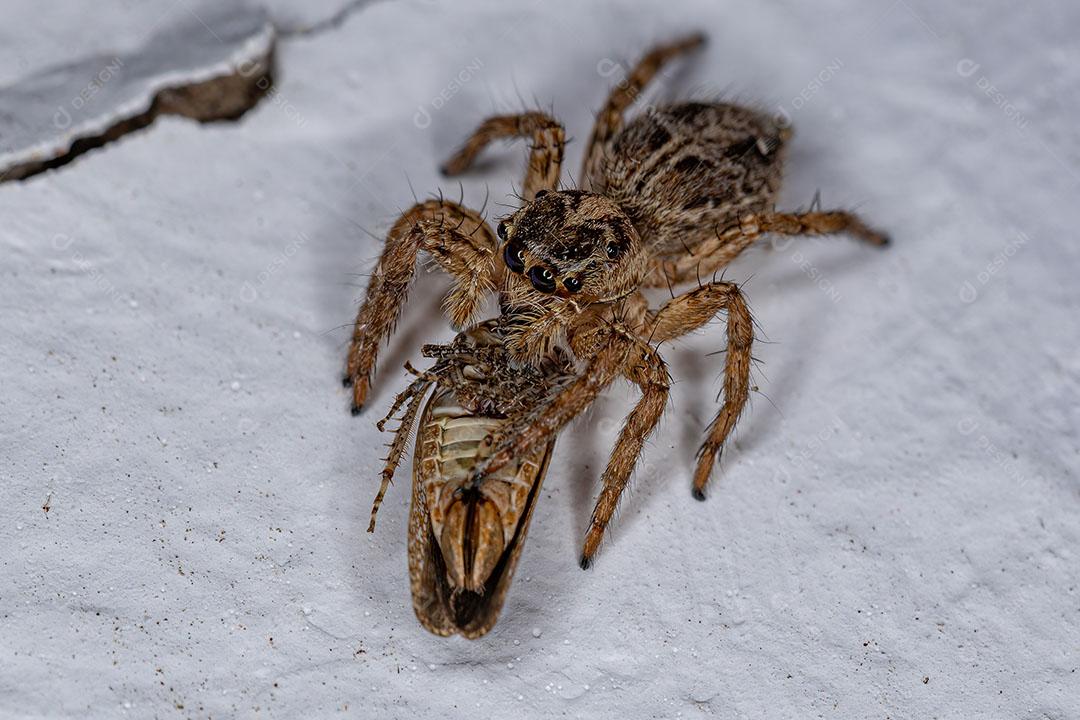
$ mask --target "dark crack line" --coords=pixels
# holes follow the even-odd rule
[[[101,133],[80,137],[73,141],[67,151],[54,157],[14,165],[0,172],[0,183],[25,179],[70,163],[80,156],[150,126],[161,115],[173,115],[186,117],[202,123],[237,120],[258,104],[273,86],[274,45],[268,53],[253,60],[242,69],[204,81],[160,90],[153,96],[147,109],[141,113],[119,119]]]
[[[285,39],[296,37],[307,37],[319,35],[340,28],[353,14],[369,5],[373,4],[377,0],[352,0],[329,17],[307,26],[301,26],[285,27],[275,24],[275,28],[280,38]]]

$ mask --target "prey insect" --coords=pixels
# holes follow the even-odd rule
[[[698,451],[690,488],[701,501],[712,471],[749,398],[754,323],[741,287],[715,274],[766,234],[821,235],[844,233],[880,247],[888,238],[844,210],[779,211],[775,206],[789,130],[780,120],[752,108],[728,103],[685,102],[653,108],[627,121],[625,112],[666,62],[703,44],[697,34],[650,50],[610,94],[596,117],[576,189],[560,186],[566,133],[559,122],[541,111],[487,118],[442,168],[448,176],[466,172],[489,143],[499,138],[528,137],[530,150],[519,206],[491,228],[479,212],[441,198],[420,202],[401,215],[392,227],[357,317],[343,382],[352,389],[354,415],[367,401],[380,345],[392,334],[422,253],[428,255],[453,279],[443,307],[455,327],[468,327],[487,298],[496,294],[502,314],[479,335],[466,333],[467,353],[460,345],[419,377],[399,400],[406,425],[416,419],[423,390],[433,388],[419,431],[410,532],[410,565],[417,615],[434,632],[479,635],[494,621],[522,545],[507,528],[526,529],[535,495],[527,497],[540,484],[556,435],[619,377],[637,385],[641,397],[626,419],[604,471],[579,561],[584,569],[593,561],[646,440],[657,426],[668,403],[670,377],[657,346],[702,328],[720,313],[727,319],[722,402]],[[509,412],[492,393],[492,367],[508,381],[520,406]],[[672,300],[653,308],[641,290],[668,287]],[[481,347],[499,362],[486,364],[472,362]],[[461,430],[463,440],[453,443],[449,430]],[[677,295],[674,287],[692,283],[691,288]],[[390,454],[399,459],[404,445]]]
[[[386,422],[403,408],[382,476],[382,482],[372,510],[369,531],[374,530],[376,514],[406,448],[410,431],[419,419],[408,535],[408,557],[414,610],[422,625],[437,635],[461,634],[469,639],[483,635],[495,624],[513,575],[528,531],[531,517],[556,442],[554,437],[536,445],[502,468],[478,481],[471,469],[489,455],[503,429],[538,407],[574,375],[571,360],[557,351],[535,366],[518,367],[506,350],[500,320],[491,320],[460,334],[450,345],[425,345],[423,355],[436,360],[432,368],[421,373],[410,368],[417,378],[398,396],[387,416],[377,425],[383,431]]]

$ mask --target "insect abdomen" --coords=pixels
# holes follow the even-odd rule
[[[538,447],[526,457],[505,466],[478,483],[472,482],[472,469],[489,454],[495,438],[506,419],[476,415],[459,406],[450,390],[437,389],[423,410],[417,439],[409,533],[409,559],[414,608],[421,623],[435,634],[448,635],[459,632],[467,637],[479,637],[494,625],[514,571],[554,442]]]

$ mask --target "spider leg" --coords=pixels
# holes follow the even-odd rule
[[[696,246],[692,252],[674,259],[666,258],[654,260],[644,284],[649,287],[662,287],[671,283],[681,283],[694,279],[696,273],[710,273],[726,266],[764,235],[770,233],[789,236],[804,235],[826,235],[847,233],[874,246],[886,246],[890,240],[887,235],[870,227],[856,213],[834,210],[799,213],[774,213],[744,216],[737,225],[717,231],[714,236]]]
[[[441,168],[446,175],[455,176],[468,170],[482,150],[494,140],[502,138],[525,137],[531,138],[530,154],[523,185],[523,198],[530,202],[538,190],[556,190],[559,181],[565,146],[565,133],[561,124],[545,113],[537,112],[527,112],[522,114],[490,117],[483,121],[463,145]]]
[[[700,47],[705,41],[704,34],[694,34],[671,43],[654,47],[641,58],[631,72],[610,93],[603,107],[597,114],[586,150],[581,179],[583,183],[596,185],[601,177],[600,166],[606,146],[622,128],[624,122],[623,113],[637,98],[645,87],[655,76],[664,64],[679,55]]]
[[[454,284],[444,300],[444,310],[455,325],[462,326],[471,319],[488,293],[493,292],[500,265],[497,256],[497,239],[481,217],[474,211],[449,201],[433,199],[416,205],[401,215],[388,234],[386,245],[370,281],[364,301],[359,309],[349,350],[344,385],[353,387],[353,414],[359,414],[367,398],[380,344],[390,335],[403,307],[414,275],[419,251],[427,251],[440,266],[452,276]]]
[[[620,498],[628,483],[633,470],[640,456],[645,441],[657,426],[667,405],[670,381],[664,361],[647,343],[636,344],[629,358],[623,373],[641,389],[642,397],[626,419],[601,480],[602,489],[594,508],[584,542],[580,564],[583,569],[587,569],[600,545],[607,526],[614,514]]]
[[[743,410],[749,397],[751,352],[753,337],[753,322],[745,300],[738,286],[729,282],[720,281],[707,284],[670,300],[652,315],[642,334],[658,342],[679,337],[701,327],[720,311],[726,311],[728,342],[724,373],[724,403],[707,430],[706,438],[698,453],[698,460],[693,479],[693,495],[700,500],[705,500],[704,489],[725,442]]]
[[[621,372],[632,347],[629,337],[612,333],[598,348],[584,371],[570,382],[564,385],[540,406],[513,419],[501,432],[489,456],[475,467],[473,474],[476,483],[526,453],[536,444],[553,438],[568,423],[587,408],[598,396]]]
[[[652,347],[621,324],[612,324],[604,338],[598,340],[591,361],[582,374],[562,388],[537,410],[514,419],[500,435],[490,456],[473,470],[476,481],[496,471],[537,444],[553,437],[568,423],[587,408],[616,377],[622,375],[639,386],[643,395],[627,418],[602,477],[602,489],[596,503],[585,539],[580,563],[583,568],[588,567],[599,546],[647,438],[657,425],[667,404],[670,381],[664,362]]]

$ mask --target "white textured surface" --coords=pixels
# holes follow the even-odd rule
[[[117,0],[79,3],[50,0],[43,2],[19,2],[8,0],[2,4],[3,21],[0,25],[0,88],[36,72],[71,61],[102,53],[116,54],[135,50],[161,29],[208,21],[215,12],[256,4],[265,8],[279,31],[286,32],[314,27],[359,4],[364,0],[266,0],[259,2],[240,0]]]
[[[278,92],[239,123],[202,126],[175,118],[25,183],[0,184],[0,547],[0,714],[9,717],[465,717],[1072,718],[1080,715],[1078,375],[1077,94],[1076,8],[1062,0],[1022,14],[1001,1],[961,9],[921,0],[771,4],[671,1],[655,8],[546,1],[515,8],[492,0],[451,5],[388,1],[361,10],[340,28],[282,44]],[[458,187],[437,177],[435,166],[483,115],[535,97],[567,122],[575,175],[592,110],[616,78],[609,59],[633,59],[648,43],[699,27],[713,37],[708,51],[667,74],[660,97],[728,92],[788,110],[797,128],[782,205],[804,206],[820,187],[825,205],[855,206],[896,240],[884,253],[841,239],[800,240],[748,253],[727,274],[743,281],[764,336],[757,395],[703,505],[688,494],[694,450],[715,407],[722,326],[664,350],[677,380],[673,403],[595,568],[583,573],[575,563],[602,463],[633,392],[620,385],[561,441],[501,623],[481,642],[429,637],[411,617],[405,568],[406,481],[392,488],[375,536],[364,533],[385,438],[373,428],[423,341],[451,334],[434,316],[440,282],[421,282],[383,365],[370,414],[352,419],[338,379],[354,301],[380,245],[359,227],[381,234],[412,194]],[[520,178],[524,149],[493,151],[483,173],[464,182],[466,202],[503,201]],[[3,11],[32,25],[4,38],[30,45],[41,33],[28,1]],[[137,46],[136,30],[120,24],[113,43],[96,38],[93,52]]]

